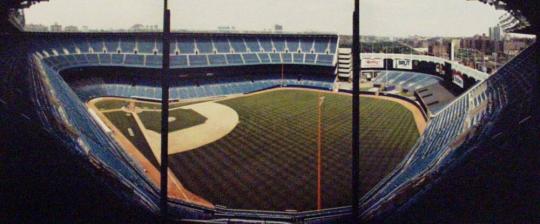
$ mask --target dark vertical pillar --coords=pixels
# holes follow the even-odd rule
[[[161,81],[162,91],[161,136],[161,157],[160,172],[161,178],[160,183],[161,187],[160,194],[160,206],[162,223],[167,223],[168,205],[168,155],[168,135],[169,129],[168,125],[169,109],[169,80],[170,42],[169,38],[170,32],[170,12],[168,8],[167,0],[164,0],[164,21],[162,39],[163,49]]]
[[[453,83],[452,82],[453,76],[453,71],[452,64],[445,62],[443,69],[444,69],[444,80],[449,84]]]
[[[360,140],[359,128],[360,124],[360,98],[359,94],[360,66],[360,35],[359,12],[359,0],[355,0],[355,6],[353,14],[353,42],[352,49],[353,71],[353,108],[352,119],[353,123],[352,140],[352,207],[352,217],[351,219],[352,223],[358,223],[359,219],[359,197],[360,199],[359,191],[360,187],[359,164]]]
[[[539,44],[538,38],[540,37],[540,31],[537,31],[536,38],[535,43],[533,43],[534,51],[533,50],[534,63],[535,61],[533,80],[530,81],[533,83],[533,103],[532,107],[533,107],[532,111],[533,115],[533,130],[532,132],[536,134],[540,132],[540,106],[537,105],[540,101],[540,52],[538,52]],[[530,144],[531,146],[535,145],[536,146],[540,144],[540,138],[536,137]]]

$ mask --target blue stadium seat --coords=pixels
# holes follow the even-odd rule
[[[297,38],[288,38],[286,39],[287,47],[290,52],[298,52],[298,50],[302,50],[300,48],[300,40]]]
[[[315,62],[317,55],[313,54],[306,54],[305,57],[305,63],[308,64],[315,64]]]
[[[283,63],[283,61],[282,61],[279,53],[269,53],[270,58],[273,64],[274,63]]]
[[[245,42],[247,46],[250,50],[252,52],[260,52],[260,48],[261,48],[258,42],[257,38],[251,37],[253,38],[245,38]]]
[[[304,63],[304,54],[298,53],[294,53],[293,55],[293,59],[294,63]]]
[[[242,54],[244,61],[247,64],[259,64],[260,62],[259,57],[258,59],[257,54],[253,53],[244,53],[246,54]]]
[[[99,59],[101,64],[105,64],[104,65],[108,64],[112,64],[112,55],[110,54],[98,54]]]
[[[94,39],[90,38],[89,37],[88,42],[90,46],[94,52],[95,53],[102,53],[104,48],[105,47],[102,39]]]
[[[261,63],[271,63],[270,57],[269,57],[268,53],[260,53],[256,54],[258,55],[261,61]]]
[[[181,54],[193,54],[195,51],[195,46],[194,39],[192,38],[187,38],[179,37],[181,38],[177,38],[178,48],[179,49]]]
[[[334,55],[330,55],[321,54],[317,55],[317,64],[328,65],[332,64],[333,62]]]
[[[155,40],[149,39],[140,39],[142,40],[138,40],[137,45],[139,53],[144,53],[151,54],[154,52],[154,48],[156,44],[155,45]]]
[[[221,54],[217,54],[215,55],[208,55],[208,60],[209,58],[210,65],[223,65],[227,64],[227,62],[225,56],[226,55]]]
[[[227,38],[214,38],[213,41],[216,48],[219,54],[220,53],[230,53],[231,50],[229,42]]]
[[[235,53],[240,53],[247,52],[246,46],[244,41],[243,38],[229,38],[229,41]]]
[[[285,38],[272,38],[272,41],[276,50],[276,51],[281,52],[285,52]]]
[[[86,57],[88,59],[88,63],[93,65],[97,65],[100,64],[99,59],[97,54],[87,54]]]
[[[188,60],[186,55],[179,55],[177,56],[171,56],[170,60],[171,66],[178,67],[187,67],[188,65]]]
[[[328,48],[329,40],[324,38],[316,38],[314,42],[314,48],[316,53],[326,53]]]
[[[196,46],[196,47],[199,51],[199,53],[203,53],[204,54],[209,53],[213,53],[213,46],[212,42],[210,38],[197,38],[196,40],[195,38]]]
[[[126,55],[122,54],[112,54],[112,64],[123,64],[124,62],[124,56]]]
[[[125,39],[121,39],[120,42],[120,47],[122,52],[127,53],[133,53],[135,50],[135,42],[133,40]]]
[[[261,47],[264,49],[264,52],[272,52],[273,50],[273,46],[270,38],[264,37],[259,37],[258,39]]]
[[[147,66],[156,67],[161,67],[163,58],[162,57],[161,55],[146,55],[146,64]],[[171,66],[172,64],[172,57],[171,59]]]
[[[119,47],[119,40],[115,40],[113,37],[112,39],[108,39],[104,41],[104,44],[108,53],[112,53],[117,52],[117,51]]]
[[[189,64],[192,66],[204,66],[208,65],[208,60],[206,55],[189,55],[188,57],[189,61]]]
[[[128,65],[144,65],[144,56],[142,55],[127,54],[126,56],[125,54],[125,61],[124,63]]]
[[[244,63],[241,56],[239,55],[241,54],[226,54],[226,59],[227,57],[228,64],[244,64]]]
[[[307,53],[311,53],[312,47],[313,49],[313,43],[314,45],[313,39],[309,38],[305,38],[307,39],[301,39],[300,46],[302,50],[302,52]]]
[[[288,53],[281,53],[281,55],[283,63],[292,63],[292,54]]]

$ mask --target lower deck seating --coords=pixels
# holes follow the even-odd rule
[[[273,75],[241,76],[213,77],[182,79],[172,80],[170,90],[170,99],[187,99],[245,93],[253,92],[278,86],[296,86],[321,89],[332,90],[335,77],[331,76],[285,75],[282,80],[281,75]],[[87,78],[79,80],[70,84],[78,95],[84,101],[97,97],[104,96],[135,97],[157,99],[161,99],[161,90],[159,80],[148,78],[147,79],[139,78],[136,80],[126,77],[115,76],[108,78]]]
[[[436,114],[429,122],[423,134],[412,151],[400,166],[399,166],[388,176],[386,180],[364,197],[363,204],[369,206],[365,214],[381,213],[382,208],[398,208],[401,199],[413,200],[414,193],[429,184],[429,180],[444,172],[450,166],[456,163],[479,145],[488,144],[495,136],[501,136],[505,132],[512,132],[512,128],[517,126],[533,112],[534,102],[533,84],[538,82],[538,67],[535,54],[538,50],[537,43],[521,53],[487,79],[474,86]]]

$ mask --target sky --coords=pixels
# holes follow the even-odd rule
[[[274,24],[282,24],[285,32],[297,32],[312,31],[351,34],[353,0],[169,0],[172,17],[172,29],[207,30],[215,30],[219,26],[235,26],[237,30],[262,30],[272,28]],[[488,28],[497,24],[499,17],[505,12],[496,10],[491,6],[476,1],[456,0],[360,0],[361,26],[361,35],[394,36],[398,37],[414,35],[431,36],[470,36],[489,32]],[[67,25],[86,26],[99,29],[122,28],[126,29],[137,23],[148,25],[162,25],[162,1],[158,0],[51,0],[33,6],[25,11],[27,23],[50,25],[56,23]]]

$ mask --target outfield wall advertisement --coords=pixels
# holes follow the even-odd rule
[[[462,75],[458,73],[454,73],[453,76],[453,83],[462,88],[464,88],[464,80]]]
[[[384,59],[362,59],[361,62],[361,67],[364,68],[384,68]]]
[[[412,60],[408,59],[394,59],[394,69],[399,69],[412,70],[413,68],[412,64]]]

